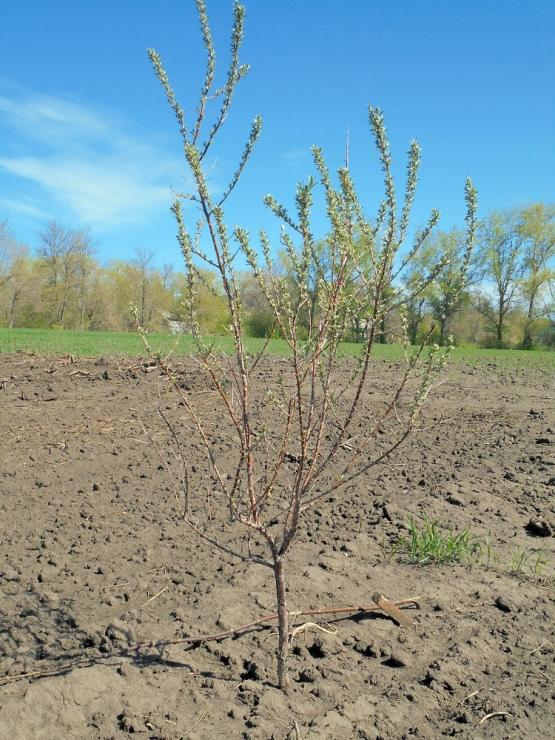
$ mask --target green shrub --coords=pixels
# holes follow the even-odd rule
[[[275,320],[273,314],[269,311],[254,311],[246,318],[246,331],[248,336],[259,338],[267,338],[275,334]]]

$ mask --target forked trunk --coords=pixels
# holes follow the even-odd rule
[[[281,689],[286,689],[288,685],[288,677],[287,662],[289,631],[289,623],[286,599],[286,588],[284,575],[283,560],[279,559],[274,562],[274,572],[276,591],[278,619],[278,641],[277,662],[278,684]]]

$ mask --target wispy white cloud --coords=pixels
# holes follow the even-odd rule
[[[43,219],[47,219],[49,216],[48,212],[24,200],[19,200],[8,198],[0,198],[0,209],[25,215],[34,218]]]
[[[0,145],[0,170],[34,184],[44,196],[70,209],[80,221],[103,227],[119,224],[144,221],[156,210],[168,206],[171,195],[170,185],[174,184],[183,190],[183,183],[179,184],[182,164],[178,158],[161,151],[134,134],[128,133],[125,126],[114,115],[59,98],[42,96],[12,97],[1,95],[0,100],[0,124],[10,132]],[[38,203],[34,209],[45,211],[45,203]],[[6,151],[7,140],[12,142],[11,152]],[[22,213],[26,204],[19,203],[18,210]],[[23,145],[27,154],[21,156]]]
[[[130,168],[128,163],[117,162],[112,158],[104,158],[104,161],[87,161],[71,158],[44,157],[46,158],[0,158],[0,167],[13,174],[38,184],[64,205],[68,205],[82,221],[94,224],[132,220],[145,215],[145,211],[169,203],[170,188],[143,180],[135,164]]]
[[[284,160],[289,162],[294,163],[304,160],[309,156],[310,152],[308,149],[302,149],[298,148],[300,149],[295,149],[284,152],[282,156]]]
[[[0,115],[16,126],[23,135],[52,144],[58,143],[63,139],[67,145],[68,141],[108,137],[112,132],[113,124],[103,119],[100,114],[89,110],[83,106],[63,99],[40,95],[31,95],[27,97],[11,98],[0,94]]]

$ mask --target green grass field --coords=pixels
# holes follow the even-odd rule
[[[0,328],[0,352],[9,353],[24,351],[45,354],[90,357],[106,356],[135,357],[145,354],[143,341],[136,333],[125,333],[36,329],[14,329]],[[492,363],[498,366],[515,368],[538,367],[555,370],[555,351],[533,351],[468,348],[454,348],[453,359],[475,365]],[[155,334],[148,336],[152,350],[167,353],[176,344],[175,353],[180,356],[189,353],[193,350],[192,338],[184,336],[177,340],[174,336]],[[395,360],[402,358],[402,348],[398,345],[375,345],[374,357]],[[269,352],[282,355],[288,354],[285,341],[276,339],[270,342]],[[232,351],[232,340],[228,337],[215,337],[215,346],[226,352]],[[345,343],[342,347],[342,355],[354,356],[361,351],[361,344]],[[250,351],[255,352],[260,350],[265,342],[261,339],[249,338],[247,342]]]

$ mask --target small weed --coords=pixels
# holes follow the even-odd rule
[[[388,566],[399,551],[399,541],[392,543],[387,540],[384,532],[382,532],[381,539],[379,543],[379,547],[382,554],[383,559]]]
[[[544,568],[548,563],[544,549],[538,549],[518,548],[512,553],[510,565],[510,572],[515,575],[524,575],[531,576],[535,579],[539,579],[542,575]]]
[[[472,544],[472,551],[470,554],[470,560],[471,564],[479,565],[483,567],[487,570],[493,565],[494,559],[494,554],[493,547],[489,535],[484,538],[485,539],[474,538]]]
[[[457,534],[451,532],[447,534],[442,533],[438,521],[431,521],[427,516],[420,527],[410,518],[409,523],[409,535],[398,540],[396,544],[396,551],[405,556],[408,562],[421,565],[432,564],[438,565],[469,560],[477,554],[482,557],[479,551],[480,546],[477,539],[467,529]],[[491,546],[487,551],[488,563],[491,556]]]
[[[480,566],[488,569],[497,563],[497,569],[508,570],[513,575],[540,581],[544,578],[545,569],[549,562],[544,549],[516,548],[511,555],[509,563],[499,561],[495,558],[493,546],[489,536],[479,538],[466,529],[459,533],[443,532],[438,521],[426,517],[420,526],[411,518],[408,523],[409,535],[388,543],[383,533],[379,546],[384,561],[389,565],[397,555],[407,563],[422,565],[439,565],[450,563],[464,562],[470,566]]]

